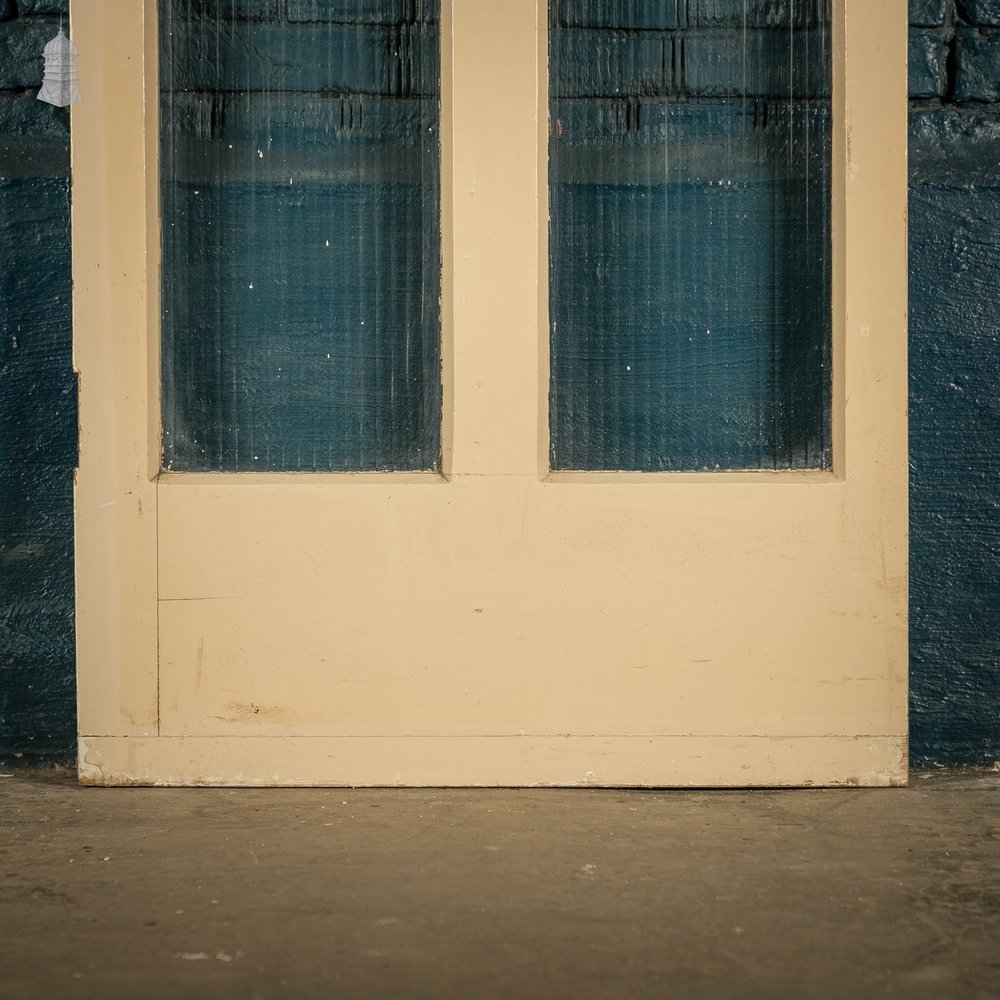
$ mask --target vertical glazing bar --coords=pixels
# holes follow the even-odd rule
[[[536,466],[539,477],[545,479],[549,474],[550,423],[549,404],[550,366],[549,285],[550,235],[549,138],[552,126],[549,95],[549,5],[558,0],[537,0],[536,20],[537,30],[536,61],[536,130],[537,164],[536,185],[538,205],[537,220],[537,272],[538,276],[537,297],[537,443]]]
[[[539,125],[537,0],[454,0],[452,41],[453,145],[454,412],[455,416],[453,471],[455,475],[512,474],[537,475],[538,296],[538,133]]]
[[[832,132],[831,207],[832,252],[831,265],[832,288],[831,297],[832,329],[831,358],[831,464],[834,475],[842,478],[845,473],[846,454],[845,413],[846,360],[845,355],[846,290],[846,270],[845,265],[847,212],[846,197],[846,179],[848,160],[847,128],[846,41],[847,0],[822,0],[833,5],[832,20],[832,84],[833,106]]]

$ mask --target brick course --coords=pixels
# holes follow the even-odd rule
[[[945,92],[946,80],[946,49],[940,32],[917,28],[911,28],[909,38],[909,90],[911,98],[942,98]]]
[[[24,16],[0,25],[0,90],[40,87],[44,68],[42,53],[44,46],[59,30],[59,21],[58,17]]]
[[[68,0],[17,0],[18,8],[22,14],[68,14]]]
[[[910,25],[916,27],[936,27],[944,24],[949,14],[949,0],[910,0],[909,15]]]
[[[1000,0],[958,0],[958,13],[967,23],[975,25],[1000,25]]]
[[[960,102],[979,101],[1000,102],[1000,29],[960,27],[956,33],[954,45],[955,53],[955,69],[954,92],[955,99]]]

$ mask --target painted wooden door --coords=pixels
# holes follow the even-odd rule
[[[689,267],[722,219],[735,226],[759,209],[753,172],[775,161],[764,131],[768,89],[741,106],[717,93],[707,119],[691,109],[714,91],[695,71],[703,60],[736,73],[715,3],[611,4],[626,21],[602,21],[601,6],[456,0],[422,21],[427,5],[404,5],[405,30],[389,22],[379,63],[358,56],[358,25],[350,37],[356,73],[384,72],[386,54],[399,72],[387,85],[410,104],[367,102],[368,117],[320,80],[315,100],[281,90],[305,65],[255,21],[256,4],[212,33],[175,26],[224,94],[207,107],[187,98],[182,81],[161,104],[157,3],[92,0],[72,12],[86,101],[73,109],[76,358],[81,380],[81,451],[77,490],[80,779],[91,784],[662,785],[896,784],[906,779],[906,701],[905,2],[838,0],[831,5],[827,120],[819,84],[787,114],[789,171],[805,139],[829,129],[828,188],[820,187],[830,253],[818,271],[783,244],[784,302],[749,279],[726,294],[694,282],[666,319],[671,285],[653,266]],[[316,244],[307,276],[262,267],[256,279],[279,284],[255,299],[254,256],[219,198],[202,212],[196,175],[169,190],[171,143],[201,142],[214,177],[247,148],[276,187],[286,166],[267,144],[282,125],[316,132],[311,169],[326,170],[321,134],[351,135],[355,113],[363,136],[412,134],[408,153],[358,154],[359,170],[418,170],[425,186],[385,213],[361,187],[310,192],[299,160],[270,207]],[[340,374],[321,383],[268,368],[268,334],[243,342],[235,365],[211,315],[185,297],[182,225],[231,229],[210,300],[231,329],[261,332],[262,301],[303,327],[308,351],[329,350]],[[351,341],[314,338],[296,289],[312,292],[328,281],[351,323],[379,314],[381,367],[352,395]],[[400,247],[417,240],[422,269],[359,270],[340,227],[331,236],[310,220],[351,212],[371,225],[397,226]],[[229,53],[269,47],[271,106],[264,124],[239,109],[253,82],[218,85]],[[741,397],[746,377],[710,398],[663,374],[714,365],[747,370],[763,390]],[[744,350],[761,310],[814,335],[809,350]],[[274,428],[306,398],[299,422],[330,405],[337,444],[307,434],[294,452]],[[724,136],[759,125],[758,160],[706,174]],[[766,39],[788,4],[742,4],[747,37]],[[281,7],[291,33],[312,22],[332,5],[291,1]],[[794,247],[810,198],[779,212]],[[662,231],[666,193],[682,200],[684,226]],[[311,50],[326,72],[341,64],[329,34]],[[793,22],[783,51],[808,40],[812,24]],[[396,331],[385,317],[395,308],[424,318]],[[440,133],[440,172],[427,187],[427,163]],[[247,371],[264,371],[269,385],[247,396]],[[705,301],[720,321],[700,338]],[[244,424],[245,405],[266,398],[269,404]],[[439,68],[440,108],[426,81]],[[827,5],[801,3],[806,21]],[[790,69],[783,87],[808,86]]]

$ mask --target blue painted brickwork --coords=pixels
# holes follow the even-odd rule
[[[911,60],[915,46],[921,58],[911,62],[910,194],[911,712],[911,748],[914,765],[934,761],[988,764],[1000,758],[1000,299],[1000,26],[1000,0],[911,1]]]
[[[68,0],[7,0],[12,6],[16,5],[22,14],[28,15],[33,14],[68,14]]]
[[[1000,25],[1000,0],[957,0],[958,14],[966,23],[976,25]]]
[[[912,99],[939,99],[944,96],[947,79],[946,52],[941,31],[915,29],[911,29],[909,39],[909,88]]]
[[[911,584],[912,748],[915,765],[929,761],[983,763],[1000,758],[1000,296],[1000,0],[911,0],[913,102],[911,112]],[[67,115],[34,101],[42,65],[26,38],[47,38],[65,4],[59,0],[0,0],[0,585],[0,760],[14,753],[70,760],[74,722],[73,676],[71,471],[74,461],[76,415],[70,354]],[[242,6],[250,17],[264,17],[287,2],[306,21],[317,0],[249,0]]]
[[[949,0],[910,0],[909,10],[911,27],[939,26],[944,24],[949,12]]]
[[[76,393],[71,361],[71,318],[68,113],[34,99],[41,78],[41,47],[55,34],[65,3],[51,0],[0,0],[0,423],[0,761],[17,752],[37,760],[68,760],[73,754],[75,719],[73,604],[72,471],[76,461]]]

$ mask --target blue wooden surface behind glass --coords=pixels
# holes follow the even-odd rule
[[[163,0],[161,9],[164,467],[175,470],[284,471],[424,470],[438,467],[440,450],[439,52],[436,2],[389,0]]]
[[[830,464],[831,245],[830,220],[831,125],[829,4],[824,0],[587,0],[550,6],[550,304],[551,316],[550,459],[553,469],[613,470],[822,469]]]

